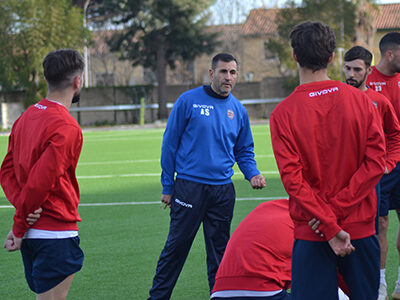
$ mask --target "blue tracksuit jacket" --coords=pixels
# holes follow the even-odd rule
[[[163,194],[172,194],[173,188],[175,171],[177,178],[185,179],[206,184],[216,185],[230,183],[235,161],[247,180],[260,173],[257,169],[254,157],[254,145],[247,112],[242,104],[231,94],[225,99],[215,98],[206,93],[205,87],[198,87],[182,94],[176,102],[169,117],[163,139],[161,161],[162,172],[161,181],[163,188]]]

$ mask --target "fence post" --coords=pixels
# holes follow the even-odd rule
[[[141,97],[140,100],[140,125],[144,125],[145,123],[145,102],[144,97]]]

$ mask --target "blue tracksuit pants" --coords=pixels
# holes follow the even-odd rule
[[[235,191],[232,183],[221,185],[213,185],[203,184],[178,178],[175,182],[174,190],[171,200],[170,225],[168,237],[159,259],[154,277],[149,299],[170,299],[172,292],[186,259],[194,239],[202,222],[207,255],[207,268],[209,287],[211,292],[214,285],[216,273],[230,236],[230,227],[233,213],[235,198]]]
[[[339,271],[348,287],[350,292],[350,299],[355,300],[376,300],[378,296],[380,251],[379,244],[376,235],[365,238],[351,241],[356,250],[352,253],[344,257],[337,256],[330,247],[328,242],[317,242],[301,240],[295,240],[293,248],[292,259],[292,287],[291,291],[292,299],[297,300],[338,300],[338,290],[337,272]]]

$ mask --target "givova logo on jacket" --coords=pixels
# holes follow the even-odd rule
[[[215,106],[211,105],[197,104],[193,104],[193,108],[200,111],[200,115],[209,116],[210,116],[210,110],[213,110]]]
[[[386,82],[369,82],[369,86],[375,86],[375,91],[380,92],[382,91],[382,86],[386,86]]]
[[[234,118],[234,114],[233,110],[228,109],[227,111],[227,115],[229,119],[233,120]]]

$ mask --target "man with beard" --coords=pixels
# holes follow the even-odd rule
[[[16,209],[13,226],[4,244],[7,251],[21,250],[25,271],[25,276],[31,290],[37,294],[37,299],[65,299],[67,295],[75,273],[81,269],[84,257],[83,253],[79,246],[79,240],[77,222],[81,221],[77,211],[79,200],[79,188],[75,173],[82,146],[82,133],[78,124],[68,111],[72,103],[78,101],[83,82],[83,74],[84,64],[82,56],[75,50],[63,49],[48,53],[43,62],[44,76],[48,85],[48,94],[44,99],[28,108],[14,123],[9,140],[8,150],[0,170],[0,182],[7,198]]]
[[[235,200],[235,192],[231,178],[233,174],[233,166],[235,161],[253,188],[258,189],[265,187],[265,180],[258,170],[254,158],[254,146],[247,110],[231,93],[238,76],[237,59],[228,53],[219,53],[213,59],[209,72],[211,83],[185,92],[178,98],[169,117],[163,139],[161,159],[162,172],[161,179],[163,187],[161,201],[171,208],[171,219],[168,237],[159,259],[149,299],[169,299],[200,225],[202,222],[207,255],[207,270],[210,293],[213,287],[217,270],[229,238]]]
[[[381,39],[379,46],[381,57],[380,61],[372,70],[371,74],[367,78],[367,85],[371,88],[387,97],[393,106],[399,121],[400,119],[400,33],[396,32],[390,32]],[[384,175],[381,181],[381,208],[385,205],[385,210],[396,209],[400,221],[400,163],[388,174]],[[381,256],[380,271],[381,275],[380,290],[380,299],[385,299],[387,293],[386,288],[385,272],[386,258],[388,249],[387,232],[389,224],[388,213],[383,210],[381,211],[379,240],[381,249]],[[400,273],[399,271],[394,292],[392,295],[393,299],[400,299]],[[398,231],[396,246],[400,256],[400,231]]]
[[[345,53],[344,60],[344,72],[346,79],[346,83],[355,87],[365,92],[373,102],[376,107],[382,121],[382,125],[386,139],[386,147],[387,151],[386,158],[386,165],[385,174],[389,174],[400,160],[400,126],[393,107],[389,100],[383,95],[375,91],[367,86],[366,83],[367,76],[372,72],[371,64],[373,56],[368,50],[360,46],[354,46]],[[379,182],[377,186],[378,208],[378,215],[383,215],[379,219],[380,226],[377,227],[378,240],[381,235],[385,237],[388,229],[381,225],[387,223],[388,203],[382,203],[382,208],[380,208],[380,191],[381,185]],[[386,186],[382,188],[386,190]]]

